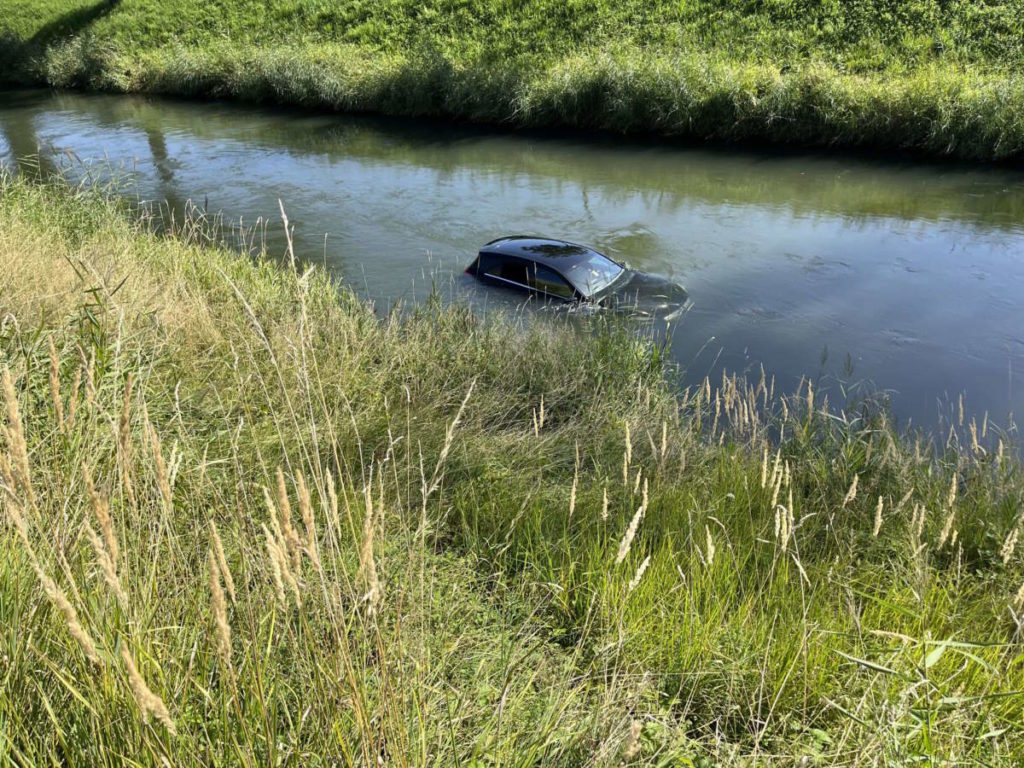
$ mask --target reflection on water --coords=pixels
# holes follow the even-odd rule
[[[795,386],[802,374],[835,375],[894,391],[894,412],[917,423],[933,424],[939,402],[965,391],[974,410],[989,410],[998,422],[1024,404],[1024,385],[1015,371],[1024,370],[1024,173],[1002,168],[927,165],[814,155],[787,155],[635,145],[607,140],[576,142],[564,137],[500,134],[434,125],[124,97],[25,92],[0,95],[0,157],[9,162],[43,148],[47,163],[67,149],[89,164],[105,160],[132,172],[138,195],[180,208],[190,197],[231,219],[277,218],[277,198],[283,199],[297,230],[296,248],[301,257],[326,264],[380,303],[424,295],[424,285],[437,270],[452,272],[458,290],[472,301],[509,305],[513,297],[492,294],[460,273],[482,243],[508,233],[544,234],[590,244],[639,269],[659,273],[686,284],[695,305],[673,334],[672,350],[692,379],[766,365],[783,388]],[[269,245],[280,252],[283,245],[272,228]],[[853,374],[841,374],[848,355]]]

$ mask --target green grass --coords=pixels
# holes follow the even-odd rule
[[[98,192],[37,185],[3,176],[0,190],[0,368],[10,370],[13,398],[1,392],[0,667],[0,752],[15,764],[230,763],[452,765],[796,765],[1019,764],[1024,755],[1024,653],[1020,642],[1024,546],[1011,545],[1023,524],[1024,472],[1006,434],[959,416],[936,443],[900,438],[871,407],[853,407],[843,417],[808,393],[774,393],[772,382],[726,380],[678,394],[655,346],[601,320],[592,328],[482,318],[437,301],[383,318],[316,269],[297,271],[209,245],[207,222],[193,220],[169,237]],[[126,650],[170,719],[144,717],[123,656]],[[119,555],[113,557],[85,485],[88,473],[109,505]],[[226,582],[216,562],[211,524],[219,531],[236,594],[219,609],[215,584]],[[289,534],[276,475],[280,466],[291,513]],[[83,629],[74,634],[58,588]],[[123,598],[103,568],[114,562]]]
[[[907,149],[926,154],[987,160],[1019,158],[1024,152],[1024,3],[1020,1],[927,0],[843,2],[712,0],[567,3],[559,0],[367,1],[277,0],[271,3],[128,0],[112,5],[68,0],[8,0],[0,27],[0,76],[11,82],[273,101],[322,108],[439,116],[521,126],[563,126],[730,141]]]

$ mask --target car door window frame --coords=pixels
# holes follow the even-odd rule
[[[554,268],[534,262],[529,265],[527,272],[527,279],[534,281],[529,287],[534,291],[547,297],[567,301],[573,301],[576,297],[576,291],[570,282]],[[558,293],[539,287],[536,282],[543,271],[548,283],[564,285],[565,294]]]
[[[498,255],[494,259],[493,264],[483,273],[486,277],[508,285],[510,285],[530,291],[535,290],[526,282],[522,282],[505,277],[500,274],[506,267],[513,266],[522,268],[524,278],[528,281],[528,273],[529,263],[522,259]]]

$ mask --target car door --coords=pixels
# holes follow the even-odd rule
[[[495,284],[524,291],[532,290],[527,276],[528,266],[525,261],[512,257],[495,256],[484,270],[484,276]]]
[[[534,263],[529,266],[528,277],[530,288],[546,299],[551,299],[565,301],[572,301],[576,299],[576,294],[569,282],[555,270],[543,265]]]

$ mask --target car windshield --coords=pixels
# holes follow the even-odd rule
[[[586,255],[563,269],[564,276],[585,296],[590,297],[606,288],[622,273],[623,268],[603,255],[590,250]]]

